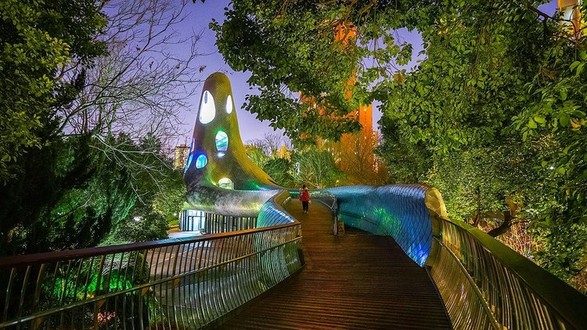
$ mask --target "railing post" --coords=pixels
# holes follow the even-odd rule
[[[339,218],[337,214],[333,212],[333,231],[335,236],[341,236],[345,234],[345,230],[344,221]]]

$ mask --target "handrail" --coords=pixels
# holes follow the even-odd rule
[[[336,197],[338,202],[338,212],[345,224],[354,227],[379,235],[385,235],[392,236],[398,244],[410,258],[423,267],[428,256],[432,242],[431,233],[432,229],[428,210],[425,203],[426,192],[421,185],[390,185],[381,187],[363,186],[347,186],[326,189]],[[368,218],[372,221],[364,221]]]
[[[97,328],[101,327],[128,328],[198,328],[208,326],[299,270],[303,266],[300,223],[283,209],[283,205],[290,197],[288,191],[283,191],[266,202],[259,215],[260,228],[189,238],[178,238],[152,242],[0,258],[0,328]],[[430,187],[410,185],[374,188],[365,186],[329,190],[337,198],[339,211],[349,224],[375,233],[392,236],[412,259],[427,269],[442,297],[454,327],[460,329],[523,329],[527,328],[550,329],[587,328],[587,314],[583,312],[587,298],[564,283],[479,230],[468,225],[446,219],[441,198]]]
[[[333,224],[332,223],[333,233],[336,236],[340,236],[345,234],[344,222],[338,217],[338,203],[337,199],[335,195],[327,191],[321,191],[313,192],[312,200],[316,200],[331,210],[332,214]]]
[[[199,328],[211,323],[272,287],[302,267],[300,223],[288,223],[271,227],[208,235],[203,237],[168,239],[160,241],[9,257],[0,260],[0,328],[38,329],[71,328],[79,329],[104,327],[125,328]]]
[[[333,218],[333,235],[344,235],[344,222],[340,221],[338,214],[338,204],[336,196],[327,190],[313,190],[310,192],[311,200],[317,201],[325,206],[331,210]],[[290,189],[289,192],[290,198],[299,198],[300,191],[296,189]]]
[[[443,296],[450,297],[449,292],[455,289],[454,285],[457,281],[450,283],[443,279],[442,273],[447,266],[447,255],[443,256],[441,251],[447,251],[451,259],[462,265],[465,275],[470,277],[470,282],[476,286],[480,295],[480,304],[485,304],[491,312],[491,319],[487,320],[497,328],[530,328],[551,329],[560,327],[582,329],[587,327],[587,316],[582,310],[587,304],[587,297],[574,289],[556,277],[478,229],[464,223],[454,222],[435,215],[433,220],[437,229],[433,235],[440,249],[428,264],[431,268],[431,273],[441,292],[446,291]],[[449,302],[446,306],[467,310],[470,306],[457,306]],[[494,268],[491,272],[489,266]]]
[[[210,234],[205,236],[169,238],[153,241],[149,241],[126,244],[77,249],[21,255],[8,256],[0,258],[0,268],[18,267],[29,264],[44,262],[66,261],[68,260],[100,256],[106,254],[112,254],[130,252],[140,250],[160,248],[172,246],[179,244],[184,244],[208,241],[212,241],[228,237],[244,235],[254,232],[261,232],[290,227],[295,226],[293,222],[270,227],[256,228],[248,229],[236,232],[230,232]]]

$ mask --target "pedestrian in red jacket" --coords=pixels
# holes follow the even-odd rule
[[[300,190],[300,200],[302,203],[303,211],[306,215],[308,213],[310,201],[311,201],[310,195],[307,188],[305,184],[304,184]]]

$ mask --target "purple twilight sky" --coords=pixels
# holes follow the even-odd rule
[[[205,67],[201,74],[203,79],[215,72],[219,71],[225,73],[231,81],[242,139],[246,143],[254,139],[259,139],[265,134],[274,132],[267,121],[261,122],[252,114],[242,109],[246,95],[256,93],[256,87],[248,87],[247,80],[250,73],[236,72],[230,68],[216,48],[214,32],[209,29],[208,25],[213,18],[221,22],[224,18],[224,8],[229,5],[229,0],[209,0],[204,3],[199,2],[187,4],[188,16],[180,28],[187,33],[202,32],[202,38],[198,43],[198,51],[206,55],[199,57],[195,64],[195,70],[201,67]],[[197,112],[197,106],[201,92],[201,83],[193,97],[192,104],[189,110],[182,113],[186,133],[185,138],[181,138],[178,143],[189,143]],[[421,50],[418,34],[402,30],[395,36],[415,43],[414,51],[415,54]],[[540,8],[550,14],[555,12],[557,0],[552,0]],[[373,127],[377,127],[377,122],[382,114],[374,106]]]

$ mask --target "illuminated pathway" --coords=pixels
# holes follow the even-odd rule
[[[355,229],[347,229],[346,236],[332,236],[332,220],[330,210],[316,203],[312,204],[308,215],[303,214],[298,201],[287,204],[287,211],[302,222],[304,254],[306,265],[302,271],[256,300],[223,326],[228,329],[331,329],[335,328],[360,329],[401,329],[405,328],[434,329],[450,328],[450,322],[445,312],[442,302],[425,270],[412,261],[390,237],[375,236]]]

